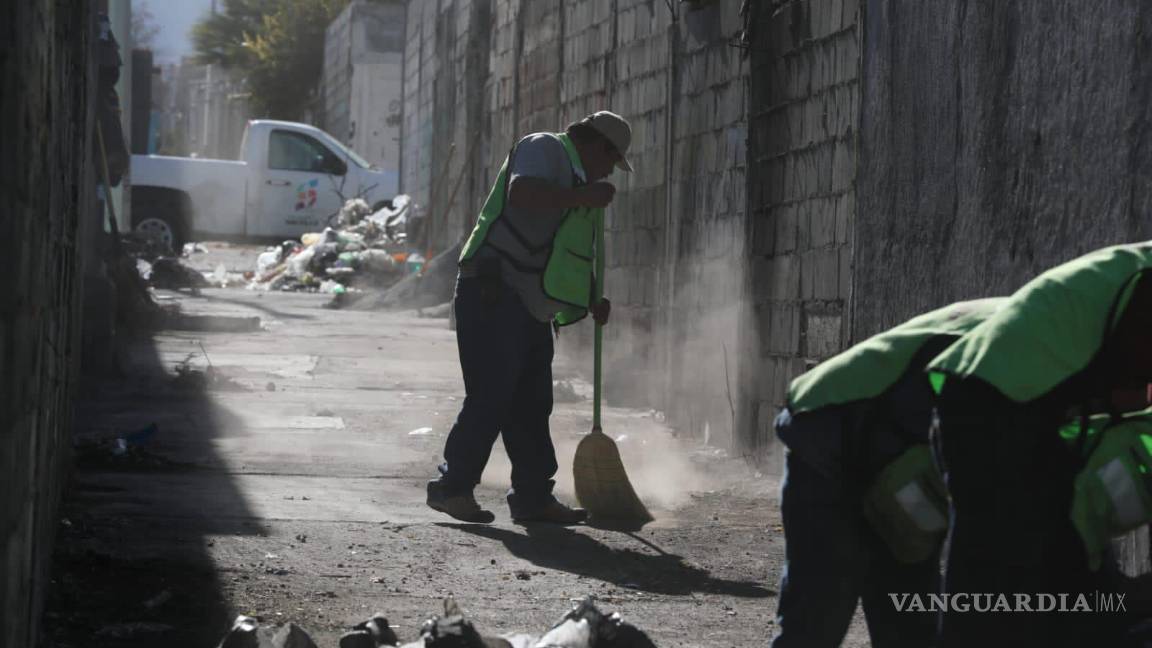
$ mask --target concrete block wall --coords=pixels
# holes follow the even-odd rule
[[[405,153],[401,191],[410,194],[424,217],[427,250],[435,254],[453,245],[468,232],[495,172],[491,170],[492,114],[489,99],[494,87],[490,79],[499,29],[490,27],[500,14],[497,0],[441,0],[409,3],[405,55],[403,140]]]
[[[79,355],[81,232],[100,225],[82,222],[81,214],[90,214],[92,177],[89,165],[92,120],[94,3],[81,2],[17,3],[6,10],[0,29],[0,122],[6,127],[0,155],[0,258],[5,259],[5,271],[0,274],[0,474],[4,475],[0,495],[0,646],[35,646],[57,522],[56,511],[65,480],[70,447],[71,413]]]
[[[671,114],[673,138],[668,189],[670,218],[668,248],[671,254],[668,293],[659,296],[669,304],[666,328],[669,333],[668,394],[671,419],[720,446],[744,446],[738,440],[738,410],[748,405],[740,401],[740,359],[747,351],[740,347],[741,332],[748,324],[749,303],[745,289],[748,253],[746,187],[747,96],[751,61],[744,50],[731,46],[745,27],[740,2],[716,2],[698,10],[681,10],[670,65],[675,74]],[[659,238],[659,229],[650,230],[652,241]],[[642,239],[638,251],[645,252]]]
[[[744,407],[740,424],[753,453],[772,447],[772,420],[784,402],[788,383],[806,368],[844,348],[851,339],[853,244],[857,219],[856,159],[861,87],[859,5],[855,0],[793,0],[775,3],[754,3],[750,24],[751,70],[748,165],[751,319],[742,343],[753,350],[741,368]]]
[[[633,129],[633,142],[629,154],[634,173],[614,172],[609,179],[617,188],[616,198],[606,213],[606,261],[605,294],[613,303],[613,323],[605,329],[605,395],[609,403],[629,402],[667,409],[671,381],[666,370],[671,333],[662,326],[666,279],[665,233],[668,219],[667,200],[669,135],[669,62],[672,16],[665,4],[629,0],[567,2],[563,105],[565,124],[597,110],[611,109],[628,119]],[[588,356],[592,327],[581,327],[570,353]]]
[[[438,2],[413,1],[408,3],[407,14],[404,74],[404,100],[402,136],[403,162],[401,182],[401,191],[410,195],[414,203],[426,208],[431,191],[434,152],[433,147],[434,106],[432,99],[432,88],[436,73],[435,36]]]

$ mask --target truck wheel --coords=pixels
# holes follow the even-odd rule
[[[178,200],[168,196],[148,196],[133,206],[136,215],[134,229],[138,234],[156,241],[170,248],[175,253],[180,253],[186,240],[182,217],[183,207]]]

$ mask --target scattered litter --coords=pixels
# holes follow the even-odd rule
[[[208,249],[201,243],[189,242],[190,243],[185,243],[182,249],[181,256],[187,257],[197,253],[207,253]]]
[[[352,308],[360,310],[387,309],[431,309],[450,302],[453,297],[455,283],[458,272],[458,259],[462,246],[461,242],[426,261],[424,255],[411,255],[401,254],[395,255],[396,262],[403,265],[404,276],[382,292],[354,302]]]
[[[185,265],[178,259],[171,257],[161,257],[151,261],[150,272],[147,280],[154,288],[175,290],[184,289],[191,289],[195,292],[210,285],[208,281],[203,274]]]
[[[433,428],[429,427],[423,427],[412,430],[408,434],[408,436],[422,436],[429,435],[433,433]]]
[[[221,287],[226,287],[228,282],[228,274],[227,269],[224,263],[219,263],[213,272],[206,276],[212,283]]]
[[[431,616],[421,625],[419,638],[415,642],[403,644],[403,648],[655,648],[655,644],[644,632],[623,620],[619,613],[605,614],[598,609],[591,596],[583,599],[542,636],[519,633],[496,636],[482,634],[464,614],[454,599],[450,597],[443,601],[444,614]],[[291,623],[279,626],[262,626],[259,618],[239,616],[217,648],[316,648],[314,643],[305,630]],[[353,626],[340,637],[339,648],[376,648],[400,645],[400,639],[384,614],[378,612],[369,619]],[[335,598],[335,592],[314,592],[318,597]],[[732,615],[734,611],[727,605],[724,609]]]
[[[376,613],[372,618],[353,627],[351,631],[342,636],[339,644],[340,648],[377,648],[381,646],[396,646],[400,641],[382,613]]]
[[[296,540],[301,543],[306,543],[307,541],[307,535],[305,534],[297,534],[295,537]]]
[[[185,465],[148,451],[137,444],[131,444],[123,437],[109,439],[77,441],[74,447],[74,454],[77,467],[83,469],[139,471],[171,470]]]
[[[247,391],[248,387],[224,375],[210,364],[204,371],[191,366],[191,362],[198,356],[194,353],[190,353],[186,358],[174,367],[176,375],[172,381],[172,385],[175,389],[183,391],[203,391],[207,390],[234,391]]]
[[[264,557],[266,559],[279,559],[280,557],[279,555],[272,553],[266,553]]]
[[[286,241],[277,247],[271,247],[259,256],[248,283],[249,289],[321,292],[338,296],[355,289],[352,284],[379,289],[388,287],[407,273],[419,272],[423,269],[422,255],[408,249],[405,230],[409,201],[407,196],[397,196],[374,213],[362,198],[347,200],[334,220],[333,226],[320,231],[303,234],[298,241]]]
[[[221,641],[217,648],[318,648],[307,632],[295,624],[289,623],[282,626],[261,626],[260,621],[256,618],[245,616],[237,616],[232,628]]]

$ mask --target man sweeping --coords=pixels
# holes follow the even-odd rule
[[[612,112],[600,111],[570,125],[563,133],[537,133],[524,137],[513,147],[481,211],[476,225],[462,251],[454,301],[458,346],[466,393],[465,401],[446,442],[439,478],[427,484],[427,503],[431,508],[467,522],[490,523],[495,515],[478,504],[473,495],[497,437],[501,435],[512,466],[511,485],[507,500],[515,522],[583,523],[587,512],[564,505],[552,493],[557,464],[549,428],[552,400],[553,333],[557,329],[590,315],[601,325],[608,321],[610,302],[592,299],[596,255],[605,253],[593,244],[603,209],[612,201],[616,188],[604,181],[615,168],[632,171],[625,157],[632,137],[629,123]]]
[[[788,449],[780,502],[787,550],[772,648],[833,648],[841,644],[859,600],[862,604],[873,646],[921,648],[932,644],[937,620],[932,614],[897,611],[890,597],[892,593],[925,597],[938,591],[940,550],[947,523],[944,490],[927,445],[934,399],[924,368],[932,357],[999,309],[1004,300],[993,298],[954,304],[922,315],[856,345],[798,377],[790,386],[786,408],[776,420],[776,433]]]

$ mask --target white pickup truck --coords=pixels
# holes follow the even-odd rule
[[[322,230],[347,199],[360,197],[374,207],[394,196],[398,189],[398,174],[378,169],[325,132],[306,124],[266,120],[249,121],[241,144],[239,160],[221,160],[133,154],[131,162],[131,183],[132,225],[135,230],[158,239],[178,250],[187,240],[209,236],[238,237],[295,237],[307,232]]]

